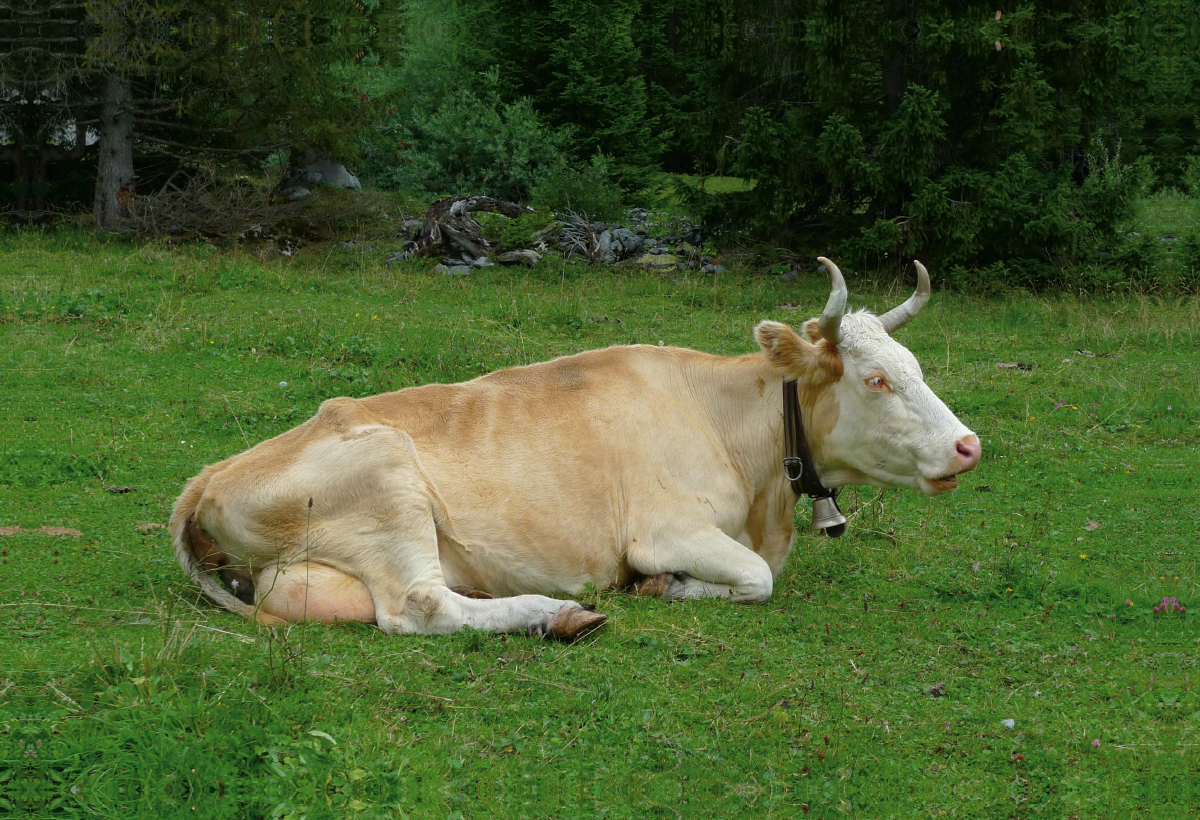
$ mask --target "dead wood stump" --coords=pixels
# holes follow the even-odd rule
[[[496,212],[511,218],[534,212],[532,208],[484,196],[454,196],[434,203],[427,212],[417,238],[415,251],[417,256],[463,256],[467,261],[487,257],[493,253],[493,247],[482,234],[482,226],[469,215],[473,212],[480,211]]]

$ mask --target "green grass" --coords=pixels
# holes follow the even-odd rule
[[[1167,235],[1188,238],[1200,235],[1200,198],[1187,196],[1172,187],[1160,191],[1138,202],[1129,229],[1140,231],[1151,237],[1161,237]]]
[[[703,179],[705,193],[713,194],[734,193],[739,193],[751,190],[755,187],[755,181],[731,176],[708,176]],[[694,189],[699,188],[702,179],[697,175],[679,174],[673,176],[677,184],[683,184]]]
[[[702,178],[696,175],[660,172],[654,175],[652,185],[639,195],[643,198],[647,198],[653,202],[655,210],[675,216],[687,216],[687,211],[683,207],[685,188],[698,189]],[[757,182],[733,176],[706,176],[703,181],[705,193],[712,194],[739,193],[752,190]]]
[[[266,261],[197,244],[177,249],[101,242],[85,234],[0,236],[0,527],[75,527],[82,537],[0,536],[0,813],[6,816],[717,817],[1122,817],[1194,815],[1199,807],[1195,615],[1155,616],[1150,607],[1164,595],[1196,604],[1197,446],[1200,442],[1200,301],[1091,301],[1011,295],[996,302],[936,293],[926,312],[900,333],[936,390],[984,440],[984,460],[956,492],[933,500],[908,492],[847,491],[848,535],[837,541],[802,533],[769,605],[749,608],[718,601],[669,604],[605,592],[590,597],[611,618],[604,629],[575,646],[484,634],[389,638],[363,624],[266,631],[207,604],[174,562],[165,532],[137,526],[163,522],[183,483],[202,467],[305,420],[325,398],[449,380],[608,344],[661,341],[730,355],[752,350],[751,326],[762,318],[797,321],[820,312],[828,284],[751,275],[666,277],[550,263],[533,271],[492,268],[464,280],[433,275],[423,264],[383,267],[384,246],[369,254],[321,247]],[[853,306],[889,308],[906,294],[865,286],[848,270]],[[997,369],[1000,361],[1034,364],[1030,371]]]

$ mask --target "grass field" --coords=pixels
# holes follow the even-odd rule
[[[898,336],[921,360],[929,383],[983,440],[984,460],[956,492],[933,500],[907,492],[846,491],[849,533],[838,541],[802,533],[768,606],[742,607],[719,601],[670,604],[604,592],[589,597],[610,619],[605,628],[574,646],[469,631],[448,637],[387,637],[365,625],[264,630],[209,605],[176,566],[162,525],[183,482],[204,466],[304,421],[324,398],[470,378],[494,369],[621,342],[668,343],[730,355],[754,349],[750,328],[763,317],[797,322],[819,312],[828,284],[814,275],[790,284],[762,275],[664,276],[549,264],[532,271],[491,268],[466,279],[439,277],[420,264],[383,267],[384,250],[304,249],[288,262],[193,245],[175,249],[101,242],[87,235],[22,233],[0,237],[0,533],[0,815],[19,817],[766,817],[1187,817],[1200,813],[1200,702],[1194,688],[1200,647],[1194,613],[1153,613],[1163,596],[1196,603],[1197,453],[1200,437],[1200,301],[1009,297],[994,302],[941,294]],[[898,288],[865,286],[847,269],[854,307],[888,308],[905,296]],[[39,527],[72,528],[78,536],[38,533]]]

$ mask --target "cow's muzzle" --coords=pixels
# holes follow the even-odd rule
[[[981,445],[976,434],[970,434],[959,439],[955,444],[955,455],[952,460],[949,471],[940,477],[932,478],[921,478],[922,483],[928,487],[930,494],[936,494],[955,489],[958,485],[958,476],[975,468],[979,463],[981,456]]]

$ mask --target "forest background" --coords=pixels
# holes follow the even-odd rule
[[[689,214],[713,241],[780,253],[833,252],[878,269],[919,254],[941,266],[946,284],[969,289],[1070,285],[1081,289],[1194,287],[1200,251],[1193,237],[1128,236],[1120,229],[1138,200],[1161,190],[1188,196],[1199,188],[1200,11],[1181,0],[1038,3],[671,0],[478,0],[472,3],[284,0],[161,3],[154,0],[0,0],[0,189],[11,223],[47,222],[90,208],[96,226],[120,231],[131,207],[204,175],[281,175],[301,157],[330,156],[349,165],[370,189],[407,195],[424,204],[448,193],[484,194],[615,219],[623,206],[660,207]]]

